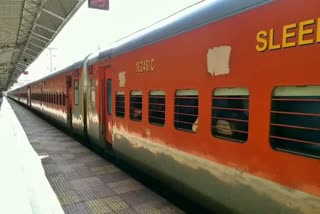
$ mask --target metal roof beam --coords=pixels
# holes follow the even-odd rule
[[[58,15],[46,9],[42,9],[43,12],[45,12],[50,15],[55,17],[56,18],[57,18],[63,21],[65,20],[65,18]]]
[[[37,33],[33,32],[30,33],[38,37],[47,41],[47,42],[50,41],[50,38],[45,37]]]
[[[38,38],[36,37],[31,35],[30,39],[31,38],[32,38],[45,44],[46,44],[48,43],[40,38]]]
[[[29,54],[25,52],[23,52],[22,55],[26,55],[30,57],[35,58],[36,56]]]
[[[57,32],[56,31],[46,27],[37,23],[36,22],[36,26],[40,27],[41,28],[49,31],[53,33]]]
[[[43,49],[44,47],[36,44],[32,42],[29,41],[28,44],[30,44],[38,48]]]
[[[31,51],[32,52],[38,54],[39,52],[31,49],[27,47],[26,48],[25,50]]]
[[[28,13],[34,17],[36,17],[37,14],[33,12],[26,8],[24,8],[24,11],[28,12]]]

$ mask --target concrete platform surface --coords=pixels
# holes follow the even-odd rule
[[[160,196],[153,192],[118,168],[114,165],[95,154],[75,140],[46,122],[23,107],[12,101],[9,101],[25,131],[33,148],[41,159],[42,164],[48,179],[61,204],[65,213],[137,213],[183,213],[182,211]]]
[[[0,112],[0,167],[1,171],[0,182],[0,213],[7,214],[32,214],[62,214],[63,212],[62,208],[45,175],[41,162],[41,157],[32,148],[24,131],[6,99],[4,97]]]

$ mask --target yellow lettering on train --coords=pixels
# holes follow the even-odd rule
[[[267,50],[268,46],[268,43],[266,39],[267,35],[268,35],[266,31],[259,31],[256,38],[257,38],[257,41],[262,45],[256,45],[256,50],[260,52],[262,52],[266,50]]]
[[[305,21],[299,23],[299,45],[306,45],[314,43],[314,40],[312,39],[307,39],[307,40],[303,37],[306,35],[312,34],[314,32],[312,28],[311,29],[309,28],[310,29],[305,29],[305,26],[311,25],[315,23],[315,20],[313,19]]]
[[[282,26],[282,36],[279,29],[270,28],[269,30],[262,30],[257,33],[256,38],[257,43],[256,46],[256,50],[259,52],[263,52],[269,50],[276,50],[288,48],[293,47],[316,44],[316,43],[320,43],[320,18],[315,19],[310,19],[299,22],[286,25]],[[277,41],[282,41],[279,43],[275,42]]]
[[[152,59],[141,60],[141,61],[136,62],[136,71],[137,73],[150,72],[155,70],[155,61],[152,57]]]
[[[292,38],[296,36],[296,33],[294,32],[288,32],[288,31],[293,29],[296,28],[297,24],[295,23],[293,24],[285,25],[283,28],[283,32],[282,47],[285,48],[292,47],[296,46],[296,42],[288,42],[288,39]]]
[[[152,72],[153,71],[155,70],[155,60],[153,59],[151,59],[151,68],[150,66]],[[320,38],[319,37],[319,39],[320,39]]]
[[[270,29],[269,35],[270,33],[269,40],[269,49],[272,50],[280,49],[281,47],[281,45],[279,44],[275,45],[274,42],[275,38],[274,37],[274,29]]]
[[[317,24],[318,22],[317,27],[317,42],[320,43],[320,18],[318,18]]]

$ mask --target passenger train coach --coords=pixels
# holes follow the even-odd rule
[[[95,145],[140,169],[190,198],[213,210],[244,213],[318,213],[320,209],[320,128],[320,1],[316,0],[227,0],[206,2],[205,5],[175,21],[139,36],[132,37],[117,47],[104,51],[95,56],[91,55],[65,69],[10,92],[12,98],[49,117],[74,133],[87,138],[89,143]]]

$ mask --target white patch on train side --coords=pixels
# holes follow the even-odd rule
[[[209,48],[207,54],[207,64],[208,74],[209,72],[212,76],[215,75],[221,75],[228,74],[230,73],[229,60],[230,62],[231,47],[229,46],[221,46],[219,47]]]
[[[279,204],[288,209],[296,209],[303,213],[317,213],[320,209],[320,197],[285,186],[266,179],[248,173],[244,171],[238,170],[212,161],[169,147],[160,139],[147,139],[142,137],[135,133],[128,133],[122,126],[120,129],[115,126],[113,127],[114,133],[119,140],[120,135],[126,138],[133,148],[143,148],[156,155],[165,155],[169,156],[182,165],[195,169],[199,169],[207,171],[222,182],[232,185],[244,185],[250,188],[258,194],[264,195]]]
[[[118,76],[119,80],[119,87],[125,87],[126,79],[126,75],[125,77],[126,72],[119,72]]]

